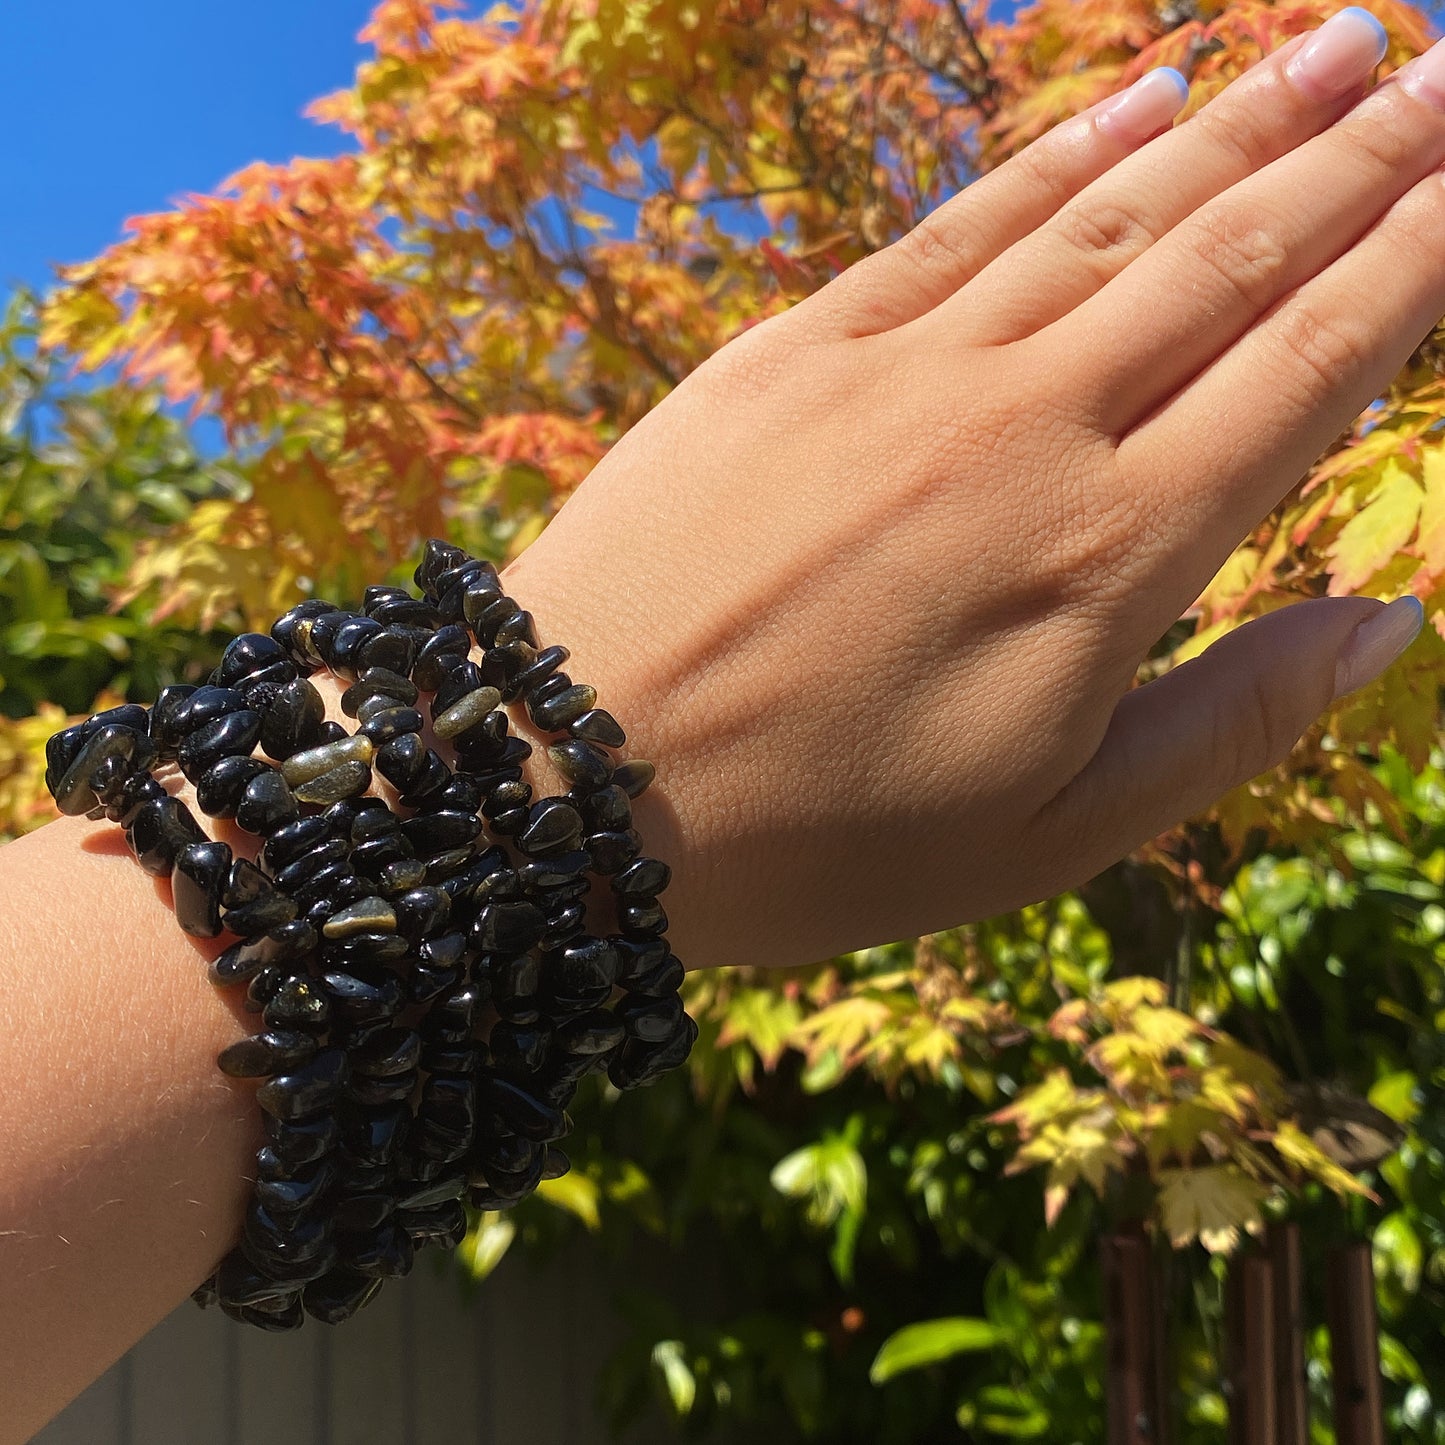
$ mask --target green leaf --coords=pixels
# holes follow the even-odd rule
[[[516,1226],[507,1215],[497,1212],[483,1212],[456,1251],[463,1265],[477,1282],[483,1280],[494,1270],[506,1253],[515,1236]]]
[[[907,1325],[885,1340],[870,1368],[870,1381],[876,1385],[881,1385],[899,1374],[947,1359],[956,1354],[990,1349],[1002,1342],[1002,1333],[986,1320],[966,1317],[947,1317]]]
[[[683,1354],[682,1341],[672,1339],[657,1342],[652,1351],[652,1363],[661,1375],[675,1413],[679,1418],[690,1413],[696,1398],[696,1379]]]

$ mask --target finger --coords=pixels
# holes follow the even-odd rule
[[[1425,615],[1417,599],[1406,596],[1384,607],[1372,598],[1321,598],[1281,609],[1229,633],[1198,658],[1123,696],[1092,762],[1050,803],[1037,821],[1051,836],[1090,839],[1092,873],[1141,843],[1213,804],[1226,792],[1283,761],[1303,733],[1332,700],[1377,677],[1415,638]]]
[[[930,311],[1007,248],[1048,219],[1072,196],[1168,125],[1188,98],[1187,81],[1176,71],[1164,66],[1146,73],[1134,85],[1055,127],[999,168],[978,179],[923,220],[900,240],[860,261],[792,311],[839,339],[877,334],[902,325]]]
[[[1403,196],[1353,249],[1278,304],[1267,316],[1152,417],[1120,441],[1115,458],[1125,475],[1141,479],[1157,497],[1157,479],[1177,473],[1179,456],[1190,456],[1189,478],[1208,478],[1208,487],[1192,485],[1169,499],[1171,528],[1201,560],[1195,577],[1179,567],[1183,590],[1206,580],[1221,557],[1266,514],[1341,432],[1385,389],[1445,310],[1445,175],[1435,170]]]
[[[938,310],[959,338],[972,345],[999,345],[1029,335],[1072,311],[1200,206],[1335,122],[1359,101],[1362,85],[1384,54],[1388,36],[1378,20],[1360,8],[1340,12],[1313,33],[1296,37],[1243,75],[1194,116],[1106,171],[1045,223],[994,260]]]
[[[1384,84],[1335,126],[1249,177],[1189,217],[1068,316],[1016,345],[1026,349],[1039,343],[1074,398],[1079,414],[1107,434],[1123,434],[1237,340],[1271,305],[1348,250],[1394,201],[1445,158],[1445,49],[1438,45]],[[1434,71],[1442,74],[1438,93],[1422,83]]]

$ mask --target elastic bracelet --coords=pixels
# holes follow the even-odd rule
[[[456,1247],[468,1229],[467,1209],[507,1210],[571,1166],[559,1143],[571,1125],[566,1109],[585,1075],[602,1069],[619,1090],[646,1084],[685,1061],[698,1034],[678,995],[685,969],[665,942],[668,865],[643,853],[630,806],[654,778],[650,762],[615,760],[626,734],[590,688],[561,671],[569,650],[539,644],[532,616],[503,592],[495,566],[433,538],[414,574],[421,598],[398,586],[367,587],[360,614],[312,599],[291,608],[265,633],[235,637],[206,685],[166,686],[150,708],[130,702],[58,732],[48,741],[46,783],[62,813],[116,821],[145,871],[170,878],[179,925],[194,937],[235,936],[209,968],[213,982],[242,989],[262,1028],[223,1050],[217,1064],[231,1078],[257,1079],[265,1132],[241,1240],[191,1298],[265,1330],[297,1329],[307,1315],[336,1324],[373,1299],[385,1279],[408,1274],[418,1247]],[[211,837],[155,774],[176,767],[194,784],[198,808],[264,840],[254,863]],[[546,750],[568,790],[536,800],[522,773],[532,745],[509,731],[508,705],[522,705],[534,728],[556,737]],[[309,674],[325,667],[350,682],[340,702],[356,731],[329,720]],[[592,877],[609,878],[616,919],[611,933],[588,931]],[[371,792],[374,769],[397,791],[399,811]],[[455,752],[450,766],[422,737],[429,730]]]

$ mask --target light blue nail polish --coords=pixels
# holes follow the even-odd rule
[[[1166,76],[1174,83],[1179,93],[1181,105],[1187,102],[1189,95],[1189,82],[1181,72],[1172,67],[1163,66],[1155,68],[1149,72]]]
[[[1378,38],[1377,42],[1382,56],[1388,45],[1388,33],[1380,20],[1366,8],[1359,6],[1351,6],[1338,13],[1353,15],[1369,23],[1377,33]]]

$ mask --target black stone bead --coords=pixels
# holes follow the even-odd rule
[[[424,861],[413,858],[404,858],[385,864],[376,876],[383,895],[393,898],[422,884],[427,873]]]
[[[647,858],[638,858],[617,874],[613,881],[613,887],[619,898],[632,899],[647,899],[654,898],[666,889],[671,879],[670,867],[659,860]]]
[[[350,866],[361,876],[378,879],[386,868],[394,864],[412,859],[414,854],[411,844],[399,833],[392,836],[384,836],[371,839],[352,848],[350,854]]]
[[[420,777],[400,797],[401,806],[416,809],[431,809],[435,804],[437,799],[451,780],[452,773],[440,756],[433,750],[428,750],[424,767]]]
[[[503,594],[496,594],[483,604],[473,606],[469,613],[467,609],[467,598],[463,601],[464,613],[480,646],[485,648],[494,645],[498,629],[519,615],[522,610],[514,600]]]
[[[267,1029],[306,1030],[319,1032],[329,1026],[332,1015],[331,1001],[318,981],[299,975],[291,975],[280,984],[262,1011],[262,1019]]]
[[[610,759],[599,747],[575,738],[569,738],[548,747],[547,753],[559,773],[575,788],[588,791],[594,791],[607,785],[613,773],[613,766]]]
[[[408,954],[411,947],[405,938],[394,933],[375,932],[354,935],[342,941],[327,943],[322,956],[328,963],[337,965],[348,971],[363,970],[396,963]]]
[[[239,1249],[233,1249],[223,1260],[215,1276],[216,1293],[221,1303],[236,1306],[247,1306],[288,1298],[293,1291],[285,1284],[277,1281],[251,1263]]]
[[[633,759],[619,766],[614,772],[613,781],[625,791],[630,798],[634,799],[641,795],[655,778],[655,767],[651,762],[641,759]]]
[[[591,936],[584,936],[546,954],[542,961],[542,972],[549,991],[565,996],[576,996],[598,989],[610,989],[616,979],[620,962],[617,952],[609,940]]]
[[[299,816],[298,799],[278,770],[268,767],[256,774],[246,785],[235,811],[236,824],[244,830],[257,835],[268,836],[296,822]]]
[[[468,554],[462,549],[441,539],[429,538],[424,545],[422,557],[413,574],[416,585],[430,596],[435,596],[436,580],[449,569],[455,567],[468,558]]]
[[[659,902],[651,901],[619,901],[618,913],[620,929],[624,935],[634,938],[656,937],[666,932],[668,923],[667,915]]]
[[[484,684],[479,667],[465,658],[449,671],[433,694],[429,707],[431,716],[435,719],[466,697],[482,689]]]
[[[545,677],[529,689],[527,700],[529,708],[533,704],[549,701],[574,685],[571,676],[559,670]]]
[[[147,773],[137,772],[131,774],[121,786],[115,802],[107,807],[106,815],[108,820],[121,824],[126,830],[130,828],[141,808],[147,803],[159,800],[167,796],[164,786]]]
[[[313,1035],[297,1031],[270,1030],[239,1040],[225,1048],[218,1057],[218,1066],[222,1072],[237,1078],[269,1076],[288,1071],[310,1061],[318,1051],[318,1045]]]
[[[270,630],[271,635],[295,661],[302,662],[304,655],[298,644],[297,629],[303,621],[309,622],[318,617],[336,610],[334,604],[322,599],[313,598],[304,600],[294,605],[273,624]]]
[[[609,1052],[622,1044],[626,1036],[625,1024],[613,1011],[598,1008],[567,1020],[558,1026],[555,1035],[555,1048],[558,1053],[580,1058],[592,1057]]]
[[[467,1180],[465,1172],[453,1171],[443,1173],[438,1179],[419,1183],[415,1189],[409,1190],[399,1189],[396,1198],[397,1211],[417,1212],[430,1209],[453,1200],[460,1200],[465,1192]]]
[[[426,940],[418,947],[418,956],[425,965],[438,969],[460,968],[470,961],[473,952],[464,933],[452,932]]]
[[[265,761],[242,755],[222,757],[199,780],[196,787],[196,802],[201,811],[210,816],[230,818],[234,816],[247,784],[260,773],[269,770]]]
[[[483,793],[481,786],[472,777],[454,776],[443,791],[438,801],[439,805],[442,809],[470,814],[476,814],[479,810]]]
[[[176,707],[172,716],[172,724],[178,745],[188,736],[201,728],[230,714],[246,708],[244,696],[239,690],[208,684],[195,689]]]
[[[681,998],[673,994],[659,998],[628,995],[617,1005],[616,1014],[624,1026],[629,1037],[645,1043],[656,1044],[667,1041],[677,1028],[683,1015],[683,1006]]]
[[[113,755],[100,762],[92,773],[89,782],[98,804],[106,809],[118,801],[121,789],[126,780],[135,773],[130,760],[117,755]]]
[[[360,883],[350,871],[348,861],[336,861],[325,866],[295,888],[291,894],[298,907],[317,927],[324,927],[332,915],[366,890],[366,885]],[[316,917],[312,916],[312,909],[317,909]]]
[[[187,734],[177,749],[177,759],[184,774],[192,783],[196,782],[223,757],[249,754],[254,748],[260,736],[261,719],[258,713],[244,707],[216,719]]]
[[[394,901],[399,930],[412,939],[419,939],[444,926],[449,915],[451,900],[443,888],[427,886],[410,890]]]
[[[544,949],[554,949],[574,939],[586,931],[586,907],[581,902],[566,905],[548,914],[548,924],[539,945]]]
[[[256,1183],[253,1196],[257,1203],[279,1222],[283,1222],[318,1204],[324,1197],[334,1178],[335,1170],[324,1162],[310,1170],[285,1179],[259,1179]]]
[[[440,969],[419,962],[413,968],[407,983],[408,997],[412,1003],[424,1004],[457,983],[460,978],[460,970],[455,968]]]
[[[179,851],[190,844],[205,841],[205,836],[184,802],[168,796],[143,804],[137,812],[127,833],[128,843],[144,870],[156,876],[169,876]]]
[[[323,724],[325,720],[325,704],[319,692],[309,680],[302,678],[288,683],[279,693],[264,716],[260,736],[260,747],[272,758],[282,762],[296,753],[321,745]]]
[[[454,1132],[469,1134],[476,1128],[476,1089],[472,1077],[437,1074],[429,1077],[423,1086],[422,1099],[419,1112],[432,1122]]]
[[[622,1089],[637,1087],[651,1082],[667,1071],[684,1062],[698,1034],[696,1022],[685,1013],[674,1035],[663,1044],[647,1044],[631,1038],[608,1065],[608,1077],[615,1087]]]
[[[329,1253],[334,1254],[329,1223],[309,1218],[279,1219],[253,1198],[247,1208],[241,1250],[263,1270],[268,1269],[280,1280],[296,1283],[325,1271],[331,1263],[319,1264]]]
[[[348,1096],[360,1105],[379,1106],[408,1100],[415,1091],[420,1075],[416,1070],[409,1073],[382,1077],[354,1076],[348,1086]]]
[[[187,845],[177,854],[172,879],[174,912],[182,929],[193,936],[211,938],[221,931],[220,900],[232,862],[232,851],[226,843],[207,841]]]
[[[630,993],[652,997],[660,997],[677,992],[682,986],[685,976],[684,966],[674,954],[666,953],[663,958],[651,967],[628,980],[626,985]]]
[[[575,849],[551,858],[527,861],[517,871],[523,888],[529,891],[536,889],[547,889],[569,884],[577,880],[578,876],[591,865],[591,857],[584,849]]]
[[[611,940],[619,958],[618,983],[630,987],[632,979],[646,973],[664,961],[668,952],[666,941],[661,939],[631,940],[616,938]]]
[[[426,628],[429,632],[441,625],[441,619],[432,603],[424,599],[417,599],[403,592],[402,595],[379,601],[368,613],[385,626],[396,624],[408,624]]]
[[[560,1138],[565,1131],[562,1112],[546,1104],[518,1085],[495,1075],[485,1075],[479,1082],[478,1091],[480,1108],[485,1122],[511,1130],[529,1139],[544,1141]]]
[[[482,829],[482,822],[475,814],[456,811],[444,810],[437,812],[422,814],[403,820],[401,830],[411,843],[418,856],[432,857],[439,853],[464,846],[477,838]]]
[[[455,1248],[465,1236],[467,1231],[466,1212],[460,1200],[453,1200],[426,1210],[399,1212],[397,1217],[399,1225],[407,1230],[416,1247],[431,1244],[447,1249]]]
[[[579,901],[591,891],[591,880],[584,875],[580,874],[565,880],[540,888],[533,893],[534,900],[540,903],[550,916],[570,903]],[[562,855],[569,858],[573,855]]]
[[[630,798],[614,781],[610,785],[581,797],[578,806],[583,815],[586,833],[624,831],[631,827],[632,818]]]
[[[438,629],[418,653],[410,676],[417,687],[428,692],[434,692],[450,669],[440,661],[449,656],[465,661],[473,642],[466,629],[458,624],[450,623]]]
[[[597,696],[595,689],[587,684],[574,684],[540,701],[536,692],[528,702],[528,711],[535,725],[543,731],[559,731],[596,706]]]
[[[617,873],[638,857],[641,850],[641,837],[634,828],[621,831],[605,831],[592,834],[586,837],[584,845],[591,856],[594,871],[605,876]]]
[[[483,1057],[483,1051],[474,1045],[461,1044],[430,1043],[422,1053],[421,1067],[430,1074],[449,1074],[469,1076],[475,1072]]]
[[[347,860],[349,849],[345,839],[325,835],[322,841],[298,856],[274,874],[274,881],[279,888],[293,894],[302,885],[328,868]],[[263,848],[263,862],[266,852]]]
[[[288,1122],[321,1112],[335,1103],[349,1079],[349,1066],[345,1053],[337,1049],[327,1049],[300,1068],[274,1078],[257,1090],[257,1101],[267,1113]]]
[[[560,1178],[569,1172],[571,1168],[571,1162],[566,1153],[555,1145],[547,1146],[542,1178],[546,1180]]]
[[[583,713],[566,727],[572,737],[592,743],[619,749],[626,744],[626,734],[614,717],[604,709],[592,708]]]
[[[405,1002],[402,980],[391,974],[360,975],[332,969],[321,976],[321,984],[339,1016],[353,1022],[367,1022],[394,1018]]]
[[[552,1026],[543,1019],[531,1024],[522,1024],[500,1019],[492,1028],[488,1042],[495,1068],[505,1074],[531,1074],[541,1069],[547,1060],[553,1036]]]
[[[443,885],[448,878],[461,875],[468,869],[474,854],[474,845],[464,845],[454,849],[445,850],[433,856],[427,861],[425,881],[428,886]]]
[[[377,713],[366,720],[359,730],[379,746],[401,735],[419,732],[424,721],[420,712],[411,707],[392,707]]]
[[[409,1234],[395,1224],[385,1224],[370,1234],[351,1235],[343,1243],[341,1258],[343,1267],[378,1280],[405,1276],[413,1267],[415,1247]]]
[[[541,965],[536,955],[531,952],[496,961],[489,973],[492,987],[493,1003],[503,1016],[515,1018],[519,1012],[525,1016],[533,1012],[541,979]]]
[[[341,695],[341,709],[348,716],[355,717],[361,705],[373,697],[394,698],[395,704],[412,705],[418,700],[418,688],[405,674],[381,666],[369,668]]]
[[[483,681],[498,690],[502,699],[513,700],[521,695],[518,680],[536,660],[537,654],[534,646],[522,640],[512,640],[487,648],[480,665]]]
[[[576,849],[582,838],[582,819],[576,809],[557,798],[546,798],[532,805],[529,811],[527,827],[518,838],[518,845],[525,854],[536,857],[560,854]]]
[[[248,707],[263,714],[272,704],[281,691],[298,677],[298,667],[288,658],[281,658],[255,672],[237,684],[237,690],[241,691]]]
[[[300,819],[277,830],[269,836],[261,851],[260,860],[263,867],[274,876],[280,871],[329,838],[331,829],[323,816],[312,816]]]
[[[319,746],[342,741],[348,736],[347,730],[338,722],[329,719],[321,724]]]
[[[198,689],[194,684],[172,684],[161,689],[149,714],[149,731],[152,739],[160,749],[163,756],[172,755],[183,735],[177,725],[178,718],[184,705]],[[47,760],[54,766],[50,753],[47,748]]]
[[[215,675],[216,684],[223,687],[234,687],[237,683],[279,660],[286,660],[286,651],[272,636],[256,633],[243,633],[234,638],[225,649]]]
[[[540,650],[523,670],[512,677],[507,693],[509,701],[517,697],[529,697],[542,684],[556,674],[558,669],[570,658],[570,651],[566,647],[554,645]]]
[[[365,699],[356,710],[357,731],[360,731],[362,726],[380,714],[407,706],[399,699],[388,695],[378,694]]]
[[[313,658],[328,668],[334,669],[336,657],[335,650],[336,639],[341,628],[354,619],[357,614],[343,609],[335,609],[311,620],[309,628],[305,627],[298,628],[297,636],[309,658]]]
[[[378,772],[400,792],[406,794],[426,773],[430,752],[417,734],[404,734],[383,745],[376,753],[375,764]]]
[[[315,947],[317,935],[310,925],[301,920],[284,922],[262,937],[248,937],[224,950],[211,965],[211,977],[214,982],[224,985],[242,982],[253,978],[262,970],[300,957]]]
[[[532,799],[532,790],[529,784],[518,780],[505,780],[491,787],[482,802],[482,810],[488,818],[509,810],[528,807]]]
[[[363,644],[384,631],[382,624],[369,616],[353,617],[337,627],[331,643],[331,668],[340,673],[346,674],[355,672],[358,654]]]
[[[337,1201],[332,1212],[333,1228],[338,1235],[362,1233],[375,1230],[391,1218],[395,1211],[395,1198],[390,1192],[376,1191],[368,1193],[353,1194]]]
[[[518,1172],[506,1172],[494,1167],[489,1167],[486,1172],[487,1183],[493,1193],[504,1199],[520,1200],[533,1192],[541,1179],[545,1163],[545,1149],[538,1145],[526,1166]]]
[[[296,918],[298,911],[295,901],[279,890],[272,888],[252,902],[235,908],[228,908],[223,914],[223,924],[227,930],[243,938],[250,939],[269,933]]]
[[[137,759],[138,752],[144,743],[146,757],[154,756],[154,745],[147,736],[121,725],[109,725],[87,736],[51,792],[61,813],[72,816],[88,812],[97,805],[96,795],[91,783],[92,777],[101,764],[115,756],[130,762]]]
[[[388,1026],[363,1046],[352,1050],[351,1057],[355,1072],[363,1075],[382,1077],[402,1074],[415,1069],[420,1060],[421,1040],[415,1030]]]
[[[352,1317],[376,1296],[384,1283],[381,1279],[361,1275],[343,1267],[333,1269],[320,1278],[307,1284],[300,1295],[306,1313],[325,1324],[339,1324]]]
[[[389,902],[375,895],[367,895],[336,911],[323,926],[323,937],[329,940],[345,939],[372,933],[391,933],[396,931],[397,921],[395,911]]]
[[[414,661],[417,645],[413,636],[393,626],[363,642],[356,653],[354,664],[362,676],[373,667],[381,667],[404,676],[409,675]]]
[[[515,902],[492,902],[483,907],[473,926],[473,937],[482,949],[510,954],[530,949],[539,941],[546,926],[546,915],[534,904],[524,900]]]

